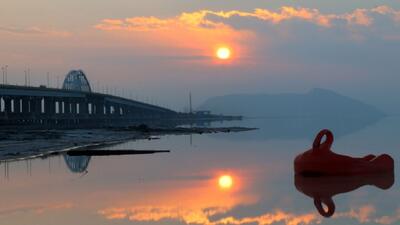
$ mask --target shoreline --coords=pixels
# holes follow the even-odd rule
[[[93,149],[107,146],[111,146],[129,141],[158,139],[157,136],[175,135],[206,134],[240,132],[254,130],[257,128],[233,127],[207,128],[200,127],[186,128],[152,128],[139,126],[120,129],[98,129],[90,130],[86,129],[66,130],[40,130],[16,131],[12,132],[0,130],[0,136],[3,137],[0,141],[0,162],[4,162],[17,161],[36,158],[45,157],[57,154],[62,154],[72,150],[76,150]]]

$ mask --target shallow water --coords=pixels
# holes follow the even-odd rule
[[[398,130],[400,126],[400,118],[390,117],[377,121],[364,119],[350,120],[306,119],[292,118],[254,119],[241,121],[211,124],[213,126],[242,126],[259,127],[259,130],[240,133],[175,136],[164,136],[159,140],[148,140],[134,141],[111,147],[115,149],[170,149],[171,153],[148,155],[97,157],[67,157],[61,156],[9,163],[0,165],[2,171],[0,181],[0,224],[66,224],[257,224],[400,224],[400,193],[397,181],[388,189],[382,189],[375,186],[366,185],[350,192],[338,194],[333,197],[335,212],[331,218],[325,218],[319,214],[312,198],[296,190],[293,168],[293,160],[296,155],[310,148],[315,134],[322,128],[330,128],[335,134],[334,150],[339,153],[355,156],[388,153],[394,158],[396,163],[395,180],[399,180],[399,156],[400,142]],[[310,189],[330,193],[334,193],[370,183],[391,185],[391,177],[354,177],[345,179],[316,180],[308,182],[296,181],[299,188],[305,190]],[[224,188],[219,183],[219,178],[224,175],[232,177],[232,184]]]

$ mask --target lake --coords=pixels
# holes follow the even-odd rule
[[[0,214],[1,224],[13,225],[24,224],[52,225],[83,224],[87,225],[114,224],[283,224],[291,225],[312,224],[400,224],[400,194],[398,182],[400,147],[399,129],[400,117],[388,117],[380,120],[356,118],[343,120],[328,118],[321,119],[305,118],[263,118],[209,124],[216,127],[227,126],[259,127],[258,130],[236,133],[171,136],[163,136],[158,140],[146,140],[132,141],[111,147],[111,149],[170,149],[170,153],[145,155],[97,157],[75,156],[59,156],[0,164]],[[330,128],[335,135],[334,149],[337,153],[359,156],[387,153],[395,159],[395,176],[376,176],[305,180],[300,180],[294,176],[293,161],[296,156],[310,148],[317,132],[323,128]],[[304,193],[315,189],[333,198],[334,214],[328,218],[319,213],[312,198]],[[329,210],[325,205],[322,210]]]

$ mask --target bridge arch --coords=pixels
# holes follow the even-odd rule
[[[85,74],[82,70],[71,70],[66,76],[63,85],[63,89],[70,90],[87,92],[91,92],[91,89],[90,84]]]

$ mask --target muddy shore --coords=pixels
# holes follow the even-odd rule
[[[234,127],[212,128],[160,128],[150,128],[146,126],[138,126],[121,129],[91,129],[87,130],[83,129],[71,130],[36,130],[0,131],[0,160],[22,159],[32,157],[39,157],[50,153],[64,151],[71,149],[81,149],[98,146],[111,145],[133,140],[148,139],[158,138],[158,136],[169,135],[178,135],[201,134],[219,133],[240,132],[254,130],[255,128]]]

